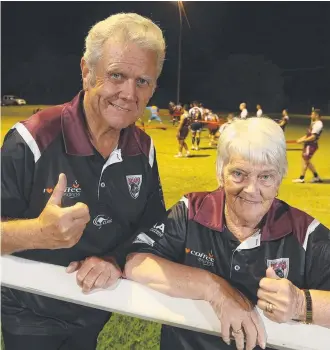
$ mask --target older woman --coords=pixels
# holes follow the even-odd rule
[[[235,338],[237,349],[243,349],[246,341],[246,349],[252,349],[257,345],[263,348],[267,345],[264,328],[253,306],[258,305],[264,312],[265,316],[276,322],[295,320],[330,327],[330,231],[312,217],[276,198],[281,181],[287,170],[286,145],[282,129],[272,120],[263,117],[236,121],[226,128],[219,139],[217,161],[217,174],[220,186],[215,192],[191,193],[181,199],[167,214],[163,221],[157,223],[148,232],[139,234],[133,245],[133,252],[128,258],[125,269],[127,278],[140,282],[156,290],[175,297],[206,300],[211,304],[221,323],[222,339],[214,336],[167,326],[162,327],[161,349],[218,349],[234,349],[235,345],[230,345],[230,335]]]

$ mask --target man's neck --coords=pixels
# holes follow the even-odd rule
[[[84,99],[84,103],[83,103],[87,126],[88,134],[91,142],[96,149],[104,158],[108,158],[110,154],[111,154],[118,144],[120,135],[120,130],[117,130],[110,128],[105,124],[102,121],[99,117],[94,115],[90,110]]]

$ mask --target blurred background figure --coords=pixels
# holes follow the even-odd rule
[[[180,103],[174,106],[173,116],[172,123],[173,121],[173,126],[175,126],[175,124],[180,122],[181,114],[182,116],[183,110],[182,103]]]
[[[174,156],[177,158],[181,158],[182,156],[182,152],[183,148],[184,148],[186,152],[185,156],[189,158],[190,154],[187,143],[185,141],[188,135],[191,122],[191,118],[188,111],[188,105],[184,105],[183,110],[178,128],[177,137],[177,139],[179,143],[179,151],[177,155]]]
[[[262,108],[260,104],[257,104],[256,108],[257,110],[256,115],[257,117],[261,117],[263,116],[263,112]]]
[[[246,105],[246,103],[241,103],[239,107],[239,108],[241,111],[240,115],[240,119],[246,119],[248,116],[248,111]]]
[[[317,172],[314,166],[311,162],[311,160],[318,148],[318,141],[322,133],[323,129],[323,123],[321,120],[321,114],[319,109],[314,109],[311,114],[311,122],[310,126],[307,131],[306,135],[302,137],[295,142],[300,143],[304,143],[302,155],[302,167],[301,176],[297,179],[292,180],[295,183],[305,183],[305,175],[308,168],[313,174],[313,177],[311,181],[313,183],[320,183],[323,181],[319,177]]]
[[[153,105],[146,108],[151,111],[151,115],[148,121],[148,125],[150,124],[152,120],[157,120],[161,125],[162,123],[162,121],[159,115],[159,108],[157,106]]]
[[[283,132],[284,132],[287,125],[289,121],[289,118],[287,109],[283,109],[282,114],[282,118],[279,122],[279,126],[282,128]]]

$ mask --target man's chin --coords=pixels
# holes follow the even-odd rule
[[[105,116],[104,121],[109,125],[107,126],[115,130],[120,130],[125,128],[135,123],[135,122],[137,118],[126,118],[119,116]]]

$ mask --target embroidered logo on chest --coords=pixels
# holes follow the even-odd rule
[[[286,278],[288,277],[289,269],[289,258],[281,258],[272,260],[267,259],[267,268],[270,267],[272,267],[278,277],[282,278]]]
[[[133,199],[137,199],[139,195],[141,187],[142,181],[142,175],[127,175],[126,178],[127,183],[129,191],[130,194]]]

